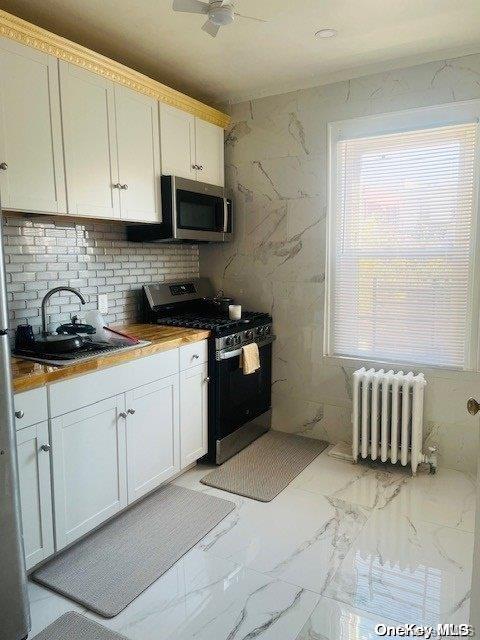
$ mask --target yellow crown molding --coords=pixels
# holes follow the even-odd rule
[[[226,128],[231,120],[229,116],[207,105],[106,57],[28,22],[0,9],[0,35],[36,49],[65,61],[83,68],[107,78],[112,81],[149,96],[169,105],[176,107],[214,124]]]

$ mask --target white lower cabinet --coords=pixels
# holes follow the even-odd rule
[[[127,418],[127,468],[128,502],[134,501],[169,479],[180,470],[179,455],[179,384],[178,375],[174,375],[127,392],[126,396]]]
[[[127,505],[125,420],[124,413],[124,396],[123,394],[55,418],[51,421],[53,460],[53,482],[56,546],[59,550],[98,525]]]
[[[208,364],[202,364],[181,372],[180,377],[180,433],[181,469],[194,462],[207,453],[208,445]]]
[[[17,432],[22,505],[27,562],[30,567],[53,553],[52,512],[52,494],[55,529],[55,550],[59,551],[96,527],[135,501],[169,480],[181,470],[205,454],[208,446],[208,409],[207,342],[203,341],[161,353],[77,378],[52,384],[48,389],[50,418],[51,457],[48,453],[48,435],[47,422],[23,428]],[[25,420],[32,420],[47,409],[35,392],[15,396],[16,409],[22,408]],[[53,489],[50,485],[50,456],[52,468]],[[131,389],[132,379],[140,386]]]
[[[29,569],[52,554],[54,550],[52,515],[52,503],[50,473],[50,459],[48,429],[48,422],[43,422],[17,431],[17,450],[23,534],[26,565]]]

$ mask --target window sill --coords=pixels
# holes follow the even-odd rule
[[[459,376],[477,376],[478,372],[471,369],[463,369],[437,365],[395,361],[365,360],[365,359],[348,356],[330,355],[324,355],[323,359],[325,363],[339,366],[357,368],[365,367],[366,369],[373,368],[378,369],[412,371],[415,373],[421,372],[430,377],[453,378],[458,379]]]

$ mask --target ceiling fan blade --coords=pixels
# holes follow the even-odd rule
[[[220,28],[220,25],[215,24],[209,20],[207,20],[202,27],[202,31],[203,30],[207,33],[213,37],[216,37]]]
[[[235,12],[235,16],[241,17],[242,18],[251,20],[259,22],[264,22],[264,23],[268,22],[267,20],[250,16],[245,15]]]
[[[173,0],[173,4],[172,7],[174,11],[192,13],[207,14],[209,9],[209,3],[202,2],[199,0]]]

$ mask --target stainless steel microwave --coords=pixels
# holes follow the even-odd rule
[[[141,242],[224,242],[230,240],[233,232],[232,209],[232,202],[225,197],[224,188],[183,178],[172,176],[162,176],[161,181],[162,209],[162,222],[153,224],[136,224],[127,226],[127,240]]]

